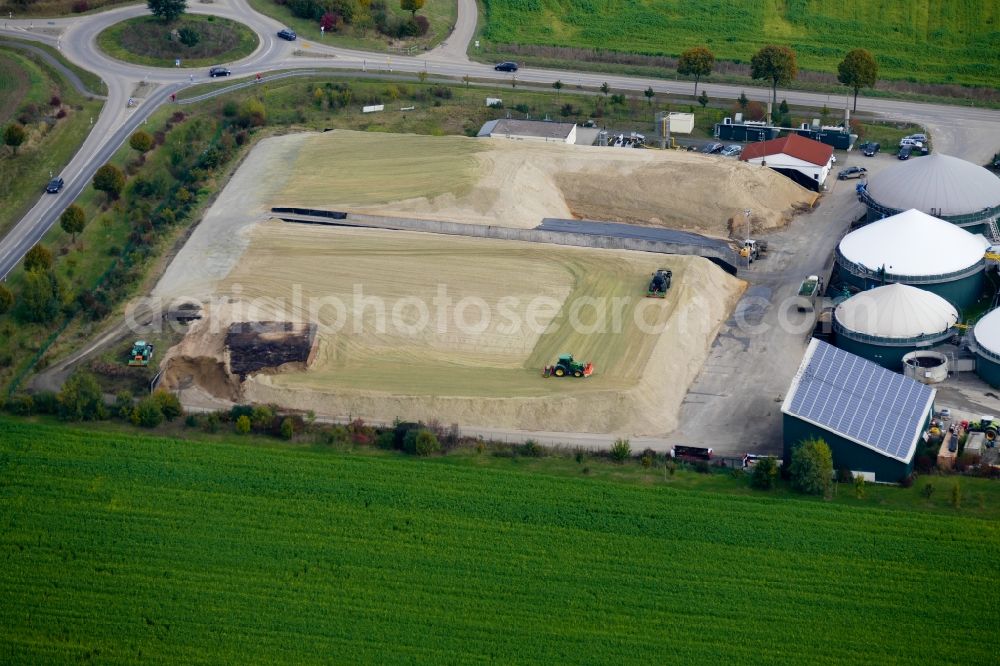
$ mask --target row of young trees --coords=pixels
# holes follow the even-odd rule
[[[32,394],[23,393],[13,396],[5,406],[12,413],[19,415],[48,414],[57,416],[65,421],[99,421],[116,417],[138,426],[152,428],[183,415],[183,409],[177,396],[165,390],[158,390],[137,401],[129,391],[119,392],[113,405],[106,404],[101,386],[93,374],[86,370],[77,370],[63,385],[59,392],[43,391]]]
[[[797,77],[798,69],[796,53],[789,46],[767,45],[756,52],[751,59],[751,75],[753,79],[765,80],[771,82],[773,103],[777,105],[776,90],[778,85],[786,85]],[[877,61],[869,51],[860,48],[850,51],[838,65],[838,81],[852,89],[854,93],[854,108],[856,111],[857,97],[860,89],[864,87],[873,87],[877,81],[878,69]],[[685,50],[678,59],[677,72],[685,76],[692,76],[696,79],[694,93],[697,97],[697,89],[700,79],[710,75],[713,70],[715,62],[715,55],[704,45]]]

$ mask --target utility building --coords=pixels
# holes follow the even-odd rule
[[[479,131],[478,137],[501,138],[574,144],[576,140],[577,126],[573,123],[564,123],[529,120],[505,119],[487,121]]]
[[[769,167],[783,174],[805,187],[817,191],[823,186],[829,174],[832,164],[833,147],[795,134],[791,134],[784,137],[747,145],[740,157],[742,161]]]
[[[847,468],[856,473],[871,474],[879,482],[897,482],[911,473],[916,446],[930,422],[936,391],[928,386],[888,370],[872,362],[818,340],[813,339],[810,343],[781,408],[783,417],[784,463],[789,465],[793,448],[805,439],[820,438],[830,446],[835,469]]]

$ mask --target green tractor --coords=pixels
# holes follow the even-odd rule
[[[546,377],[554,376],[559,377],[571,376],[579,378],[588,377],[593,373],[594,368],[591,362],[584,363],[576,362],[571,354],[560,355],[555,365],[551,366],[546,366],[543,370],[543,376]]]
[[[133,367],[138,366],[144,367],[149,365],[153,355],[154,346],[142,340],[138,340],[134,344],[131,350],[128,365]]]
[[[671,269],[660,268],[653,274],[647,290],[647,297],[666,298],[666,294],[671,285],[672,273]]]

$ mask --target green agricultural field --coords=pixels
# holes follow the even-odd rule
[[[696,2],[676,0],[618,0],[596,3],[589,0],[485,0],[487,22],[482,35],[496,52],[505,44],[544,45],[591,48],[654,55],[677,55],[688,47],[707,44],[720,59],[748,62],[755,51],[767,43],[787,44],[797,51],[801,68],[833,73],[846,52],[862,46],[877,55],[882,78],[997,87],[1000,80],[1000,59],[996,55],[1000,26],[1000,5],[994,0],[967,0],[963,2],[846,0],[834,3],[797,0],[707,0]]]
[[[998,610],[994,575],[1000,565],[1000,524],[951,512],[854,507],[836,503],[677,489],[662,483],[635,484],[453,464],[451,456],[426,461],[342,450],[272,445],[259,440],[196,442],[5,420],[0,421],[0,649],[9,663],[95,661],[123,664],[144,661],[222,663],[496,662],[597,663],[996,663],[992,621]]]

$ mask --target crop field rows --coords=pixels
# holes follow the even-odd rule
[[[654,55],[677,55],[684,49],[706,43],[720,59],[747,62],[755,51],[767,43],[787,44],[796,50],[801,68],[835,73],[837,64],[851,48],[867,48],[878,57],[882,78],[995,87],[1000,79],[1000,60],[995,56],[996,36],[1000,26],[1000,6],[992,0],[967,0],[963,2],[847,0],[834,4],[786,0],[711,0],[693,3],[676,0],[620,0],[598,3],[582,0],[485,0],[487,21],[483,36],[494,44],[525,44],[588,48]]]
[[[499,661],[598,662],[712,661],[994,663],[990,618],[998,611],[992,576],[1000,562],[1000,530],[995,522],[915,511],[880,510],[806,501],[744,497],[480,468],[314,449],[170,440],[0,420],[0,595],[0,643],[9,661],[96,659],[128,663],[153,656],[164,661]]]

